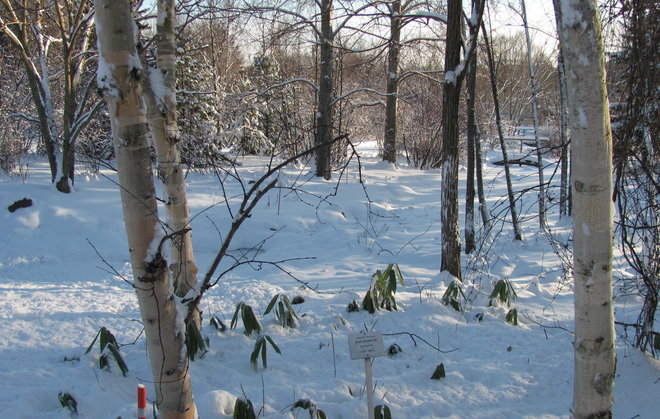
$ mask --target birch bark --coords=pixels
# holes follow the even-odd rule
[[[148,82],[144,86],[144,96],[147,107],[147,118],[154,143],[158,176],[162,182],[166,196],[167,225],[170,231],[177,234],[173,235],[170,250],[170,269],[173,279],[175,293],[182,297],[196,285],[198,269],[193,252],[192,237],[189,227],[189,208],[187,202],[185,177],[180,158],[179,139],[176,108],[176,77],[175,0],[158,0],[157,11],[156,44],[157,48],[156,67],[148,71]]]
[[[156,388],[155,399],[161,418],[191,419],[196,417],[196,409],[193,400],[184,341],[185,329],[177,311],[177,301],[173,294],[166,259],[161,252],[162,237],[152,173],[146,121],[141,93],[141,82],[142,72],[136,49],[136,29],[132,18],[130,0],[95,0],[97,34],[100,52],[98,76],[99,88],[103,91],[110,115],[124,218],[136,291],[147,341],[147,347]]]
[[[612,418],[612,393],[615,367],[614,332],[612,297],[613,208],[612,195],[612,138],[606,84],[602,35],[596,0],[556,0],[555,7],[559,23],[560,45],[564,59],[570,116],[572,160],[572,180],[574,247],[575,327],[574,360],[574,393],[572,413],[575,418]]]

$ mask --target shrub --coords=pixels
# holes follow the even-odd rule
[[[391,412],[388,406],[386,405],[376,405],[374,409],[374,419],[392,419]]]
[[[511,304],[511,302],[515,300],[517,296],[509,280],[505,278],[498,281],[495,286],[489,297],[491,306],[493,305],[493,301],[498,302],[502,304],[506,304],[508,308]]]
[[[462,311],[462,303],[467,299],[458,281],[453,280],[449,285],[446,290],[441,299],[442,303],[445,305],[451,305],[454,310],[458,311]]]
[[[100,352],[99,365],[99,369],[109,368],[108,355],[112,355],[124,377],[129,370],[119,351],[119,346],[113,334],[105,327],[101,327],[85,352],[85,354],[89,353],[92,349],[97,340],[99,340],[99,348]]]
[[[247,336],[251,336],[252,332],[261,333],[262,331],[262,327],[255,314],[251,306],[241,302],[238,303],[230,324],[230,329],[233,330],[237,325],[238,318],[239,312],[245,329],[243,333]]]
[[[292,406],[292,411],[298,408],[303,409],[308,411],[310,419],[327,419],[326,414],[322,410],[317,408],[317,407],[311,400],[307,399],[300,399],[294,403],[293,408]]]
[[[194,361],[196,354],[200,352],[200,357],[204,355],[207,351],[208,353],[209,342],[208,338],[204,339],[201,335],[195,323],[196,322],[190,322],[186,327],[186,331],[185,342],[187,354],[188,358],[192,361]]]
[[[280,326],[294,328],[297,326],[297,321],[298,317],[293,309],[287,296],[282,294],[276,294],[272,299],[264,312],[264,316],[268,314],[275,308],[275,316]]]
[[[254,408],[252,403],[249,399],[237,398],[236,403],[235,401],[234,408],[233,419],[256,419],[256,414],[255,416]]]
[[[365,310],[372,314],[377,310],[384,309],[391,311],[397,309],[394,293],[396,293],[397,281],[400,285],[405,286],[404,280],[398,265],[394,264],[389,264],[383,272],[379,270],[373,275],[369,289],[363,300],[362,305]]]

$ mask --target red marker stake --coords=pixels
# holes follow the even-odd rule
[[[138,408],[137,411],[137,415],[138,419],[146,419],[146,409],[147,405],[146,394],[146,386],[143,384],[138,384],[137,400],[137,404]]]

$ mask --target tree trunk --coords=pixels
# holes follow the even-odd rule
[[[559,213],[560,217],[569,215],[568,207],[569,195],[569,154],[568,123],[568,117],[569,113],[567,103],[566,76],[565,77],[564,62],[562,52],[559,50],[558,59],[558,65],[561,111],[561,140],[562,148],[560,162],[561,167],[560,172],[560,208]]]
[[[475,241],[474,205],[475,193],[475,187],[476,142],[478,142],[479,130],[475,112],[476,79],[477,63],[477,54],[474,54],[473,59],[469,61],[466,86],[467,94],[467,168],[466,191],[465,230],[465,253],[469,254],[476,248]],[[471,23],[469,24],[470,38],[478,37],[479,26]]]
[[[458,280],[462,280],[460,254],[461,253],[458,199],[459,127],[458,109],[460,98],[461,79],[459,72],[461,39],[462,0],[448,0],[447,34],[444,66],[445,72],[445,79],[443,85],[443,114],[442,119],[443,127],[442,188],[441,208],[442,242],[441,271],[447,271]]]
[[[321,39],[319,40],[320,48],[319,79],[318,106],[316,118],[316,132],[315,145],[327,143],[327,145],[319,148],[316,152],[316,176],[322,177],[327,180],[331,178],[331,147],[329,143],[332,139],[333,121],[333,86],[334,34],[332,26],[333,5],[332,0],[323,0],[320,2],[321,12]]]
[[[612,195],[612,140],[606,84],[602,38],[596,0],[571,0],[554,3],[559,23],[560,43],[566,68],[573,160],[573,168],[574,280],[575,294],[574,385],[573,414],[574,418],[612,418],[612,393],[615,365],[612,293],[613,210]]]
[[[539,135],[539,120],[537,98],[537,94],[538,90],[536,80],[536,75],[533,60],[532,47],[527,19],[525,0],[520,0],[526,39],[529,71],[531,84],[531,102],[533,118],[535,143],[538,166],[539,192],[538,198],[539,218],[539,225],[543,230],[546,226],[545,186],[543,170],[542,150]]]
[[[158,176],[162,182],[166,196],[167,226],[173,235],[170,251],[170,266],[175,292],[178,296],[183,297],[196,285],[198,268],[194,257],[191,233],[189,229],[189,208],[187,203],[185,177],[180,158],[176,108],[176,74],[175,4],[174,0],[159,0],[157,5],[158,15],[162,17],[157,21],[156,36],[157,55],[155,68],[150,69],[143,93],[147,107],[147,118],[154,143]]]
[[[25,8],[15,8],[12,3],[4,1],[0,4],[0,28],[17,51],[26,72],[33,103],[37,112],[41,137],[49,163],[51,174],[51,181],[55,182],[57,176],[56,141],[56,130],[54,124],[52,102],[48,83],[49,79],[48,69],[46,65],[46,57],[49,41],[43,37],[41,22],[43,15],[41,11],[32,17]],[[39,68],[32,60],[40,62]],[[15,24],[6,24],[5,19]],[[35,39],[29,40],[30,33]],[[36,59],[33,54],[40,54]]]
[[[491,49],[485,25],[482,25],[482,30],[484,37],[484,44],[486,48],[487,54],[491,88],[492,94],[498,134],[503,160],[504,164],[505,174],[509,204],[515,240],[522,240],[521,235],[513,188],[511,179],[509,163],[506,145],[504,139],[499,102],[499,96],[497,88],[495,66],[493,58],[492,47]]]
[[[388,48],[387,87],[387,92],[385,118],[385,129],[383,147],[383,160],[396,164],[396,158],[397,144],[396,140],[397,128],[397,114],[399,79],[399,63],[400,41],[402,21],[401,13],[402,13],[401,1],[393,1],[390,5],[390,38]]]
[[[100,51],[99,66],[99,88],[103,91],[110,114],[123,210],[135,286],[143,322],[154,381],[156,385],[155,400],[161,418],[196,418],[196,412],[188,372],[188,364],[184,347],[185,326],[177,318],[177,300],[171,292],[171,284],[166,261],[159,248],[162,244],[155,191],[152,174],[146,122],[141,99],[141,70],[135,44],[136,37],[129,0],[95,0],[97,31]]]
[[[486,234],[489,234],[491,226],[490,225],[490,216],[485,197],[483,182],[483,176],[482,169],[483,165],[482,160],[481,137],[478,131],[475,140],[475,165],[476,171],[477,193],[479,205],[479,210],[481,215],[483,228]]]

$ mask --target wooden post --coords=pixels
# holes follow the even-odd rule
[[[374,401],[372,377],[372,358],[365,358],[366,388],[367,386],[367,397],[368,405],[367,403],[368,415],[368,419],[374,419]]]

